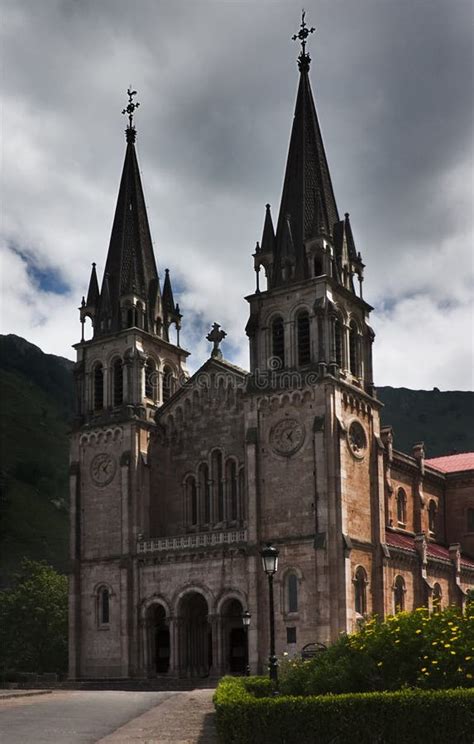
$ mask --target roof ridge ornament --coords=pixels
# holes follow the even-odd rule
[[[302,13],[300,29],[298,33],[292,36],[292,40],[299,40],[301,43],[301,52],[298,58],[298,66],[301,72],[308,72],[309,70],[311,60],[310,55],[306,53],[306,45],[308,36],[316,31],[315,27],[309,28],[305,21],[306,10],[302,9]]]
[[[133,97],[137,95],[137,91],[133,90],[131,84],[126,92],[129,98],[127,107],[122,110],[122,115],[128,115],[129,125],[126,130],[126,139],[127,143],[134,143],[136,138],[136,130],[133,124],[133,118],[135,110],[140,106],[139,102],[134,103]]]
[[[223,330],[219,324],[215,322],[210,333],[205,337],[209,342],[213,343],[213,348],[211,352],[211,357],[213,358],[222,359],[222,352],[219,347],[221,343],[228,334]]]

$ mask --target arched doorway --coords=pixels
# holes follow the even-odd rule
[[[152,675],[157,674],[164,674],[168,673],[170,664],[170,634],[165,609],[161,604],[154,604],[148,609],[147,614],[148,641],[149,647],[149,670]]]
[[[222,643],[223,643],[222,654],[224,673],[241,674],[245,673],[246,659],[246,645],[247,641],[242,620],[243,607],[240,601],[234,598],[230,598],[223,605],[221,611]]]
[[[182,597],[179,606],[179,659],[180,675],[188,677],[208,677],[213,662],[212,655],[212,634],[211,627],[208,621],[208,606],[205,597],[197,592],[190,592]]]

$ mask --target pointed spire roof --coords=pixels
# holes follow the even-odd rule
[[[107,288],[112,316],[111,330],[117,330],[120,326],[120,297],[131,294],[141,297],[148,305],[148,312],[155,310],[150,305],[150,299],[155,304],[159,289],[159,281],[146,207],[135,146],[136,132],[133,122],[133,112],[139,104],[132,101],[136,91],[128,90],[130,101],[123,113],[129,116],[129,125],[126,130],[127,145],[113,224],[102,286],[100,315],[101,317],[107,278]]]
[[[176,308],[174,301],[173,293],[171,283],[169,272],[169,269],[165,269],[165,279],[163,287],[162,301],[164,312],[169,315],[174,315]]]
[[[306,276],[303,241],[321,234],[332,235],[334,223],[339,221],[338,212],[309,78],[310,57],[305,50],[306,37],[314,30],[306,29],[303,15],[302,30],[294,38],[301,39],[303,49],[298,59],[300,76],[289,148],[276,235],[277,260],[282,252],[284,236],[287,231],[285,224],[288,216],[290,221],[295,253],[295,278],[300,279]]]
[[[271,213],[271,208],[270,204],[266,204],[266,210],[261,244],[259,252],[268,253],[273,253],[275,248],[275,233]]]
[[[98,302],[99,298],[99,289],[97,276],[96,269],[96,262],[92,263],[92,268],[88,291],[87,295],[86,306],[89,307],[97,307]]]

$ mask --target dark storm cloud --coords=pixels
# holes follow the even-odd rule
[[[37,267],[61,272],[63,282],[72,287],[61,333],[51,323],[36,327],[32,316],[11,313],[17,330],[44,345],[70,342],[76,302],[85,289],[91,259],[103,267],[122,163],[124,90],[130,82],[139,90],[138,148],[149,212],[160,267],[169,266],[181,286],[187,340],[192,343],[207,321],[220,320],[230,333],[229,341],[241,350],[235,360],[245,364],[246,351],[244,295],[254,288],[250,254],[261,233],[265,202],[270,201],[277,216],[297,84],[297,46],[290,38],[299,25],[299,10],[293,2],[190,1],[52,0],[41,2],[4,2],[4,42],[7,199],[5,237],[36,251]],[[340,212],[350,211],[357,243],[366,263],[366,297],[381,307],[376,317],[379,382],[420,384],[395,366],[391,354],[408,331],[416,355],[431,353],[420,340],[428,334],[409,315],[425,316],[435,336],[441,327],[440,315],[463,327],[450,339],[453,355],[469,333],[469,283],[472,279],[472,4],[463,0],[327,0],[307,7],[307,19],[318,28],[310,43],[312,83]],[[468,376],[437,370],[432,384],[468,387]],[[202,341],[196,361],[206,352]],[[20,264],[11,268],[23,277]]]

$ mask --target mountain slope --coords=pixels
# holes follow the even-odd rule
[[[68,521],[68,433],[72,407],[72,363],[62,358],[44,354],[40,349],[15,336],[0,336],[0,388],[1,392],[0,441],[1,467],[0,476],[0,585],[4,584],[23,556],[37,559],[44,558],[60,570],[67,567]]]

